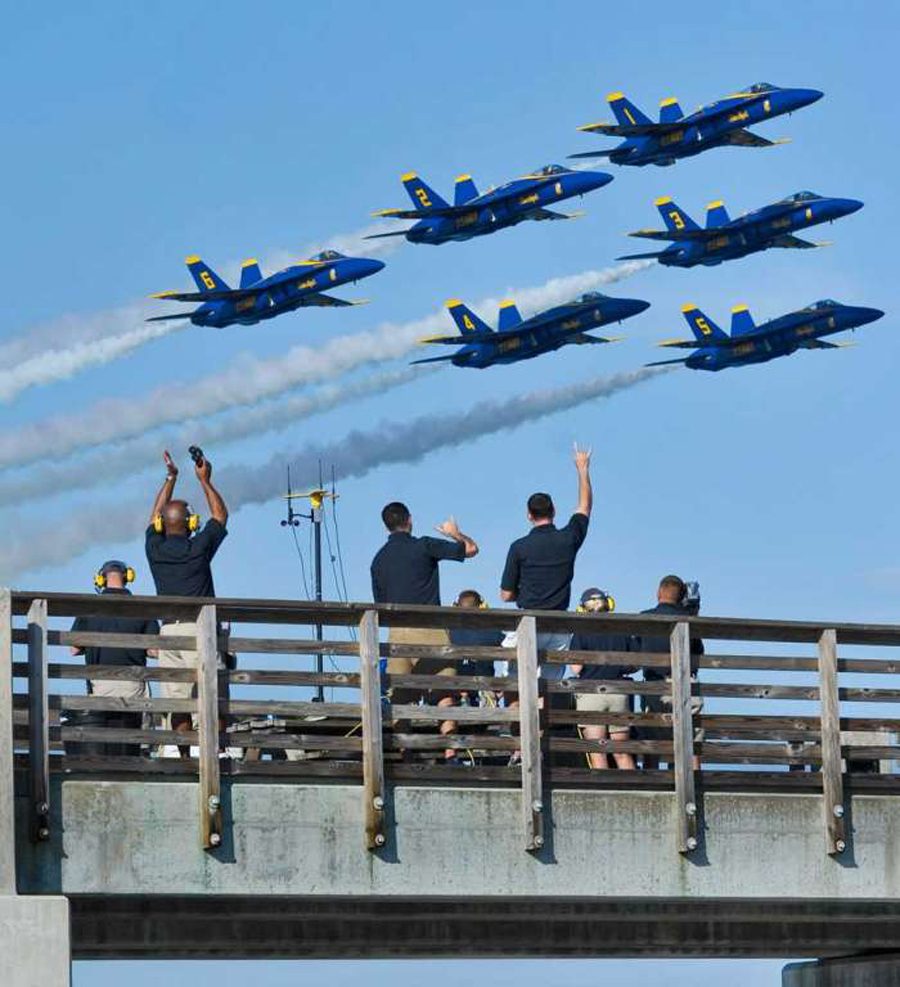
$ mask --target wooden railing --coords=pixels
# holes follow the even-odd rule
[[[386,842],[387,782],[520,787],[522,842],[527,850],[541,849],[550,796],[554,788],[659,789],[674,792],[678,852],[691,853],[700,846],[703,791],[819,793],[827,853],[841,855],[849,843],[844,817],[852,793],[900,794],[900,776],[894,773],[900,719],[890,715],[900,691],[890,686],[900,661],[882,652],[900,647],[900,626],[631,615],[603,615],[272,601],[73,595],[0,591],[0,679],[13,682],[12,710],[0,709],[0,722],[12,716],[16,768],[27,777],[32,840],[47,840],[52,833],[51,775],[185,776],[198,778],[200,841],[208,849],[222,843],[221,778],[266,776],[305,781],[337,780],[363,786],[366,846],[375,851]],[[382,627],[516,630],[516,649],[382,643]],[[68,648],[98,646],[197,650],[197,668],[84,665]],[[385,675],[378,668],[381,657],[440,658],[446,664],[468,659],[516,660],[516,676]],[[119,635],[69,631],[73,617],[95,615],[196,621],[196,632],[185,636]],[[81,681],[194,682],[196,699],[121,699],[72,692]],[[539,633],[575,632],[628,634],[636,644],[629,652],[541,652]],[[538,668],[573,663],[658,668],[666,680],[548,680]],[[575,710],[573,696],[592,692],[664,697],[662,711],[592,712]],[[582,764],[591,751],[660,760],[668,769],[591,770]],[[74,721],[85,712],[143,714],[140,728]],[[463,691],[503,697],[490,705],[438,707],[436,699]],[[764,652],[774,644],[791,654],[711,652],[712,641],[743,641]],[[577,730],[593,723],[629,731],[628,740],[587,740]],[[417,689],[431,694],[427,704],[391,703],[384,692],[391,689]],[[286,629],[317,624],[327,627],[326,641],[283,636]],[[187,732],[168,730],[163,719],[174,712],[193,716]],[[640,639],[668,638],[669,654],[640,650]],[[332,671],[309,671],[309,656],[328,655]],[[839,648],[879,648],[877,657],[838,654]],[[191,756],[158,756],[158,747],[180,744]],[[332,693],[322,704],[302,693],[322,685]],[[444,750],[465,752],[467,765],[445,763]],[[223,669],[221,654],[238,653],[237,668]],[[700,638],[710,653],[691,656],[691,640]],[[453,732],[441,736],[437,726],[452,718]],[[282,636],[247,636],[257,626]],[[641,738],[646,729],[665,732],[664,739]],[[762,702],[788,708],[756,712]],[[877,715],[854,715],[863,703]],[[707,704],[700,714],[693,707],[698,697]],[[506,763],[519,751],[522,763]]]

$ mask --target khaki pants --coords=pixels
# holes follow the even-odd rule
[[[399,675],[419,674],[428,675],[456,676],[455,664],[447,659],[418,657],[389,657],[387,664],[387,673]],[[389,643],[400,645],[446,646],[450,644],[449,633],[443,629],[430,629],[391,627],[389,631]],[[392,704],[415,704],[429,691],[401,687],[391,689],[389,694]]]
[[[196,669],[198,661],[198,654],[196,650],[185,650],[160,648],[158,654],[158,663],[161,668],[189,668]],[[196,676],[190,682],[163,681],[159,683],[161,697],[165,699],[188,699],[195,698],[197,693]],[[196,622],[178,622],[161,625],[160,636],[184,636],[191,637],[196,634]],[[180,724],[191,725],[192,717],[190,713],[169,713],[163,715],[164,727],[171,730]]]
[[[95,696],[129,699],[150,699],[150,693],[148,682],[131,680],[100,679],[91,681],[90,688],[91,694]]]

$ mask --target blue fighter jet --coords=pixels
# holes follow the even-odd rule
[[[722,202],[718,200],[707,205],[706,225],[703,229],[668,196],[654,201],[666,225],[666,230],[641,229],[628,235],[655,240],[676,241],[661,251],[626,255],[617,259],[657,259],[662,265],[689,268],[699,265],[711,266],[773,247],[805,249],[828,245],[824,242],[808,241],[795,236],[793,232],[824,222],[830,222],[859,210],[864,203],[853,199],[823,197],[809,191],[802,191],[731,220]]]
[[[437,245],[454,240],[466,240],[512,226],[526,220],[560,220],[576,218],[580,214],[570,215],[554,211],[546,207],[570,198],[586,194],[611,182],[614,177],[606,173],[568,169],[556,164],[551,164],[480,195],[470,175],[463,175],[456,179],[453,206],[449,204],[413,172],[402,175],[401,180],[414,206],[413,210],[387,209],[374,212],[374,216],[417,221],[414,226],[402,231],[374,234],[370,238],[405,236],[409,242]]]
[[[412,361],[416,364],[450,361],[455,366],[483,369],[496,364],[512,363],[542,355],[569,344],[585,345],[615,342],[619,337],[595,337],[587,334],[589,330],[628,318],[647,309],[650,303],[641,300],[614,298],[595,292],[588,292],[573,301],[550,309],[523,320],[513,301],[506,301],[500,306],[497,331],[493,330],[459,300],[448,301],[446,305],[460,332],[458,336],[441,336],[422,339],[421,343],[462,344],[462,348],[453,354]]]
[[[752,132],[747,127],[780,115],[791,113],[820,99],[824,93],[813,89],[783,88],[766,83],[756,83],[743,90],[706,105],[685,117],[675,97],[661,100],[659,122],[653,122],[620,92],[611,93],[607,99],[617,124],[603,122],[585,125],[577,129],[585,132],[625,138],[617,147],[608,150],[572,154],[573,158],[607,157],[614,164],[640,166],[651,164],[663,166],[674,164],[677,159],[696,155],[711,148],[726,146],[765,147],[786,142],[782,140],[771,141]]]
[[[324,293],[327,289],[368,277],[384,268],[384,262],[372,259],[347,257],[334,250],[326,250],[309,259],[300,261],[264,278],[256,260],[245,260],[242,266],[239,288],[233,289],[197,256],[186,257],[186,264],[198,288],[197,292],[166,291],[150,296],[164,300],[202,303],[194,312],[153,317],[146,321],[162,321],[186,318],[196,325],[222,328],[236,324],[249,325],[307,306],[341,307],[364,304],[360,301],[346,301]]]
[[[695,336],[695,340],[669,340],[658,345],[666,347],[695,349],[687,358],[653,362],[646,366],[658,366],[681,363],[691,369],[717,371],[732,367],[766,362],[775,358],[789,355],[799,349],[837,349],[852,344],[828,342],[821,337],[868,324],[882,317],[884,313],[877,309],[846,305],[826,298],[797,311],[756,326],[745,304],[732,309],[731,334],[726,333],[694,305],[685,305],[682,311]]]

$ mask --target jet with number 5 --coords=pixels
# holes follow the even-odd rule
[[[197,287],[197,292],[164,291],[150,296],[161,300],[202,303],[193,312],[152,317],[146,321],[188,319],[195,325],[222,328],[236,324],[251,325],[303,307],[342,307],[365,304],[361,301],[348,301],[326,294],[325,290],[368,277],[384,268],[384,262],[372,259],[347,257],[334,250],[326,250],[309,259],[302,260],[264,278],[256,260],[245,260],[242,266],[239,288],[233,289],[197,256],[187,257],[186,263]]]
[[[775,358],[789,355],[800,349],[835,350],[852,344],[827,342],[822,337],[858,327],[875,321],[884,315],[883,311],[873,308],[845,305],[829,298],[812,303],[807,307],[759,325],[755,324],[746,305],[733,307],[730,336],[694,305],[683,306],[682,312],[695,337],[691,340],[670,340],[662,342],[659,346],[696,350],[686,358],[653,362],[646,366],[682,364],[691,369],[717,371],[732,367],[767,362]]]
[[[615,164],[640,166],[651,164],[662,166],[674,164],[677,159],[693,156],[712,148],[725,146],[764,147],[785,143],[784,139],[771,141],[746,129],[751,125],[798,110],[822,98],[823,93],[815,89],[783,88],[766,83],[758,83],[706,105],[685,117],[675,97],[661,100],[659,122],[652,121],[620,92],[609,94],[607,100],[617,123],[600,122],[578,127],[580,131],[625,139],[613,149],[573,154],[572,158],[608,157]]]
[[[635,237],[674,242],[661,251],[626,255],[617,259],[657,259],[661,265],[689,268],[699,265],[711,266],[770,248],[807,249],[828,245],[824,242],[813,242],[795,236],[794,232],[825,222],[830,222],[859,210],[864,203],[853,199],[823,197],[808,191],[802,191],[731,220],[722,201],[711,202],[707,207],[705,229],[701,227],[668,196],[654,201],[668,229],[664,230],[641,229],[628,235]]]
[[[549,164],[532,173],[480,194],[470,175],[463,175],[456,179],[453,206],[445,200],[413,172],[402,175],[401,180],[413,204],[413,210],[387,209],[374,212],[374,216],[417,221],[406,230],[371,235],[367,238],[403,236],[410,242],[438,245],[451,241],[463,241],[516,225],[527,220],[543,221],[572,219],[579,215],[557,212],[547,207],[576,196],[580,196],[610,183],[614,176],[602,172],[571,170],[557,164]]]
[[[643,300],[614,298],[595,292],[588,292],[573,301],[523,319],[513,301],[506,301],[500,306],[497,331],[493,330],[473,312],[459,300],[448,301],[446,305],[459,331],[460,335],[429,337],[419,341],[426,344],[463,345],[453,354],[416,360],[415,364],[449,361],[455,366],[482,369],[498,364],[512,363],[542,355],[568,345],[603,344],[617,341],[619,337],[596,337],[587,334],[590,330],[637,315],[649,307],[649,303]]]

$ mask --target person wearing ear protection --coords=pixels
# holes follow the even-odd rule
[[[572,638],[571,650],[577,652],[628,652],[632,649],[630,635],[610,632],[577,631]],[[628,695],[597,692],[576,694],[576,710],[616,714],[626,714],[630,712]],[[620,681],[628,678],[635,668],[627,665],[595,665],[572,662],[570,666],[576,679],[576,691],[580,682]],[[579,731],[585,740],[601,740],[626,741],[629,737],[629,726],[625,724],[579,724]],[[596,587],[591,587],[582,592],[578,613],[606,613],[615,610],[615,602],[611,595]],[[636,767],[633,755],[626,752],[611,754],[618,769],[632,770]],[[605,769],[610,766],[608,756],[601,752],[592,752],[587,756],[591,769]]]
[[[77,617],[70,629],[74,632],[96,632],[135,635],[157,635],[160,627],[155,620],[139,617],[109,616]],[[145,649],[102,646],[72,646],[72,655],[84,655],[86,665],[119,665],[141,667],[146,666],[148,653]],[[107,560],[94,575],[94,587],[102,596],[131,595],[127,587],[136,578],[133,568],[121,560]],[[130,699],[145,699],[150,697],[148,683],[136,680],[95,679],[87,681],[88,693],[97,696]],[[90,716],[92,725],[134,729],[141,729],[142,716],[140,712],[86,711]],[[140,751],[139,745],[106,744],[102,754],[138,755]],[[73,724],[84,720],[86,716],[69,713],[69,720]]]
[[[146,554],[158,595],[184,597],[211,598],[215,596],[211,563],[227,534],[226,528],[228,513],[224,500],[211,482],[212,464],[199,451],[195,463],[195,473],[205,496],[211,517],[204,526],[186,501],[173,498],[179,471],[167,450],[164,454],[166,475],[154,501],[146,534]],[[159,662],[161,667],[195,667],[197,662],[196,650],[160,649]],[[193,697],[195,685],[189,682],[160,682],[160,693],[163,698],[184,699]],[[165,622],[159,631],[162,636],[193,636],[196,632],[195,621],[178,621]],[[176,713],[170,715],[171,729],[183,732],[191,729],[191,714]]]
[[[472,647],[500,647],[504,636],[501,630],[473,628],[453,628],[449,630],[450,642],[453,646]],[[465,658],[457,664],[457,673],[466,676],[482,676],[493,677],[495,673],[495,661]],[[463,609],[486,609],[487,605],[480,593],[473,589],[466,589],[459,593],[453,605]],[[472,705],[485,705],[493,699],[496,706],[493,693],[482,690],[477,694],[463,694],[463,702]]]

